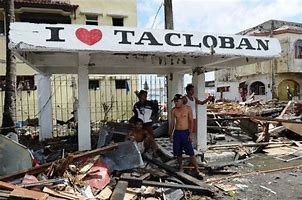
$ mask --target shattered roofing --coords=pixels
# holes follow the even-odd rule
[[[293,26],[287,25],[285,25],[277,29],[273,30],[272,34],[274,35],[286,33],[291,33],[302,34],[302,27]],[[258,30],[251,32],[247,35],[263,36],[266,36],[272,33],[269,31],[261,31]]]
[[[283,26],[275,30],[276,31],[293,31],[302,32],[302,27],[292,26],[287,25]]]
[[[273,34],[292,33],[296,33],[301,34],[302,32],[302,24],[300,23],[292,22],[277,20],[269,20],[267,21],[262,23],[256,26],[245,30],[238,33],[236,34],[243,35],[247,35],[264,36],[268,35],[272,33]]]
[[[68,1],[63,1],[45,0],[15,0],[15,9],[17,9],[23,7],[41,8],[54,9],[61,9],[65,11],[71,11],[75,10],[78,6],[79,5],[74,5],[67,2]],[[4,5],[4,1],[6,0],[0,0],[0,7],[3,7]]]

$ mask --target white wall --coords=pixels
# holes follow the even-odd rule
[[[217,82],[215,83],[216,89],[215,94],[216,100],[219,100],[220,98],[220,92],[217,92],[217,88],[220,87],[225,87],[230,86],[229,92],[223,92],[223,98],[226,100],[236,101],[240,101],[239,89],[239,82]]]

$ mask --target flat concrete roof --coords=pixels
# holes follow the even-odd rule
[[[15,22],[11,24],[10,37],[10,48],[16,53],[19,58],[38,71],[43,73],[54,74],[77,74],[79,66],[88,66],[89,74],[166,74],[178,72],[191,72],[193,68],[199,67],[203,67],[205,71],[211,71],[219,69],[250,64],[279,57],[281,49],[278,39],[265,37],[261,37],[217,34],[193,32],[180,32],[172,30],[165,30],[143,29],[128,27],[120,27],[81,25],[59,24],[40,24]]]

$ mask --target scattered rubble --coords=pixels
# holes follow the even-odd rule
[[[202,180],[196,178],[188,159],[184,158],[185,166],[185,172],[178,172],[177,163],[172,153],[172,145],[167,137],[167,123],[159,123],[155,127],[156,141],[161,151],[165,157],[155,158],[148,152],[141,154],[137,144],[129,141],[124,142],[126,134],[132,127],[126,122],[111,122],[101,127],[93,126],[94,131],[93,142],[94,150],[77,152],[77,137],[75,131],[68,127],[65,131],[72,132],[71,136],[59,137],[39,143],[36,139],[36,130],[24,126],[18,129],[18,135],[0,136],[1,157],[6,161],[0,163],[0,188],[0,199],[18,198],[37,199],[149,199],[206,199],[242,197],[246,194],[250,194],[252,189],[269,195],[268,199],[274,199],[281,192],[272,183],[282,181],[277,178],[269,183],[254,183],[264,174],[284,173],[284,171],[290,171],[289,175],[292,179],[300,177],[295,170],[301,173],[302,161],[302,125],[301,121],[302,107],[300,103],[269,101],[255,101],[251,99],[243,103],[224,103],[208,104],[208,151],[203,154],[196,152],[197,158],[200,168],[206,175]],[[298,191],[296,197],[302,196]],[[55,131],[59,136],[58,127]]]

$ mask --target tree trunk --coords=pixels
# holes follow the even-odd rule
[[[15,103],[16,95],[16,59],[14,55],[8,47],[9,41],[9,37],[10,23],[11,23],[15,21],[14,9],[14,0],[6,0],[5,3],[5,8],[6,30],[6,68],[5,91],[4,108],[2,126],[1,134],[5,134],[9,132],[15,132],[15,115],[16,107]]]

